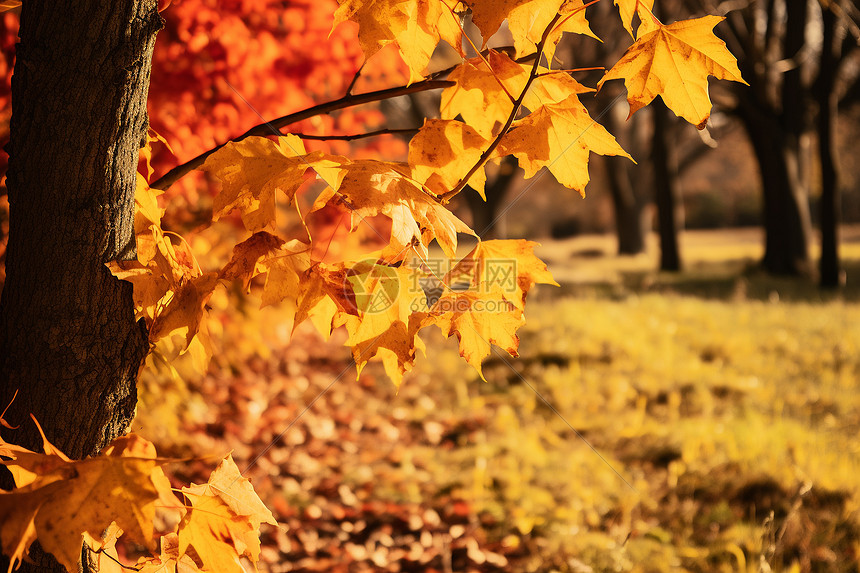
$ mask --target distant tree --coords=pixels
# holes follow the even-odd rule
[[[836,236],[838,220],[838,182],[835,151],[832,140],[838,96],[834,93],[839,81],[839,61],[843,60],[845,40],[846,35],[836,30],[857,29],[852,19],[857,10],[851,2],[765,0],[749,3],[726,14],[725,26],[720,27],[730,48],[739,55],[739,64],[751,89],[734,90],[736,101],[735,112],[743,123],[752,143],[761,174],[764,197],[765,256],[761,264],[769,273],[789,275],[808,274],[812,271],[809,249],[811,226],[809,198],[811,183],[811,165],[817,112],[822,172],[822,226],[823,258],[821,264],[822,284],[833,284],[839,275]],[[713,2],[703,2],[705,9],[714,8]],[[817,45],[815,37],[822,37],[825,45]]]

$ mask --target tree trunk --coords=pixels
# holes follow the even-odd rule
[[[642,187],[634,184],[634,171],[641,180],[643,165],[634,165],[626,157],[606,156],[604,160],[607,166],[607,172],[613,207],[619,255],[637,255],[645,251],[645,232],[644,209],[646,202]],[[636,155],[637,146],[642,130],[642,115],[638,114],[626,121],[624,111],[619,114],[616,110],[622,110],[621,106],[617,106],[606,115],[607,127],[616,137],[623,148]],[[645,184],[646,193],[650,186]]]
[[[808,148],[806,144],[808,128],[808,105],[802,79],[803,63],[801,59],[805,41],[808,1],[786,2],[786,25],[783,41],[783,57],[793,65],[782,75],[781,112],[775,116],[762,110],[757,111],[761,117],[749,117],[747,123],[761,167],[764,189],[766,245],[763,266],[770,273],[784,275],[803,275],[811,272],[808,248],[811,227],[808,200]]]
[[[759,108],[750,109],[750,101],[740,108],[741,117],[754,149],[759,167],[763,190],[764,207],[763,220],[765,232],[765,253],[761,265],[767,272],[777,275],[805,275],[810,271],[808,245],[811,227],[807,191],[797,176],[801,150],[789,142],[778,121],[768,110]]]
[[[652,156],[661,253],[660,271],[680,271],[682,266],[678,242],[678,235],[683,226],[683,207],[672,135],[668,109],[662,101],[656,100],[652,103],[654,126]]]
[[[838,247],[838,228],[840,216],[839,175],[835,130],[838,110],[838,97],[834,89],[841,42],[836,41],[835,33],[838,17],[833,9],[824,9],[822,13],[823,34],[817,91],[817,98],[819,102],[818,123],[818,139],[822,189],[820,214],[821,254],[819,265],[821,287],[831,289],[840,286],[840,269]]]
[[[93,455],[128,428],[136,406],[136,376],[149,347],[144,326],[134,322],[131,284],[116,280],[105,267],[106,261],[135,258],[134,197],[138,152],[147,130],[146,102],[155,37],[163,22],[156,10],[156,0],[79,0],[75,2],[24,1],[12,88],[13,108],[7,185],[10,204],[10,227],[6,266],[7,278],[0,302],[0,401],[4,407],[17,395],[5,418],[18,430],[3,430],[4,439],[38,451],[42,441],[29,417],[32,412],[51,441],[74,459]],[[54,571],[58,565],[39,551],[30,552],[38,563],[21,567],[26,571]]]

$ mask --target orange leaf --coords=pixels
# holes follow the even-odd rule
[[[258,262],[262,257],[273,254],[285,243],[283,239],[265,231],[261,231],[254,234],[249,238],[233,247],[232,258],[224,267],[219,274],[219,279],[230,280],[241,278],[247,286],[252,278],[263,271],[258,268]]]
[[[470,291],[464,292],[448,291],[443,294],[432,308],[422,325],[433,324],[437,325],[447,337],[454,335],[458,338],[460,355],[483,376],[481,368],[482,360],[490,354],[492,344],[499,346],[512,356],[517,356],[519,339],[515,332],[524,324],[522,311],[496,291],[482,293]]]
[[[343,158],[332,158],[338,161],[325,167],[326,180],[332,187],[323,191],[317,199],[312,210],[317,211],[331,202],[344,205],[350,211],[351,225],[354,229],[364,218],[382,214],[392,219],[390,242],[392,257],[405,256],[410,246],[418,241],[425,249],[434,238],[450,257],[456,251],[457,233],[475,234],[470,228],[408,177],[409,167],[403,164],[366,160],[352,162]],[[319,172],[323,169],[315,167]]]
[[[364,364],[379,354],[388,375],[398,387],[404,372],[411,370],[415,356],[416,347],[423,348],[421,341],[415,336],[422,325],[416,314],[427,311],[425,294],[419,283],[420,273],[404,265],[397,267],[377,264],[374,260],[356,262],[348,271],[346,276],[347,288],[351,289],[358,312],[354,315],[341,315],[340,320],[346,327],[349,337],[345,344],[352,347],[353,355],[360,371]]]
[[[451,72],[448,79],[456,81],[456,85],[443,90],[440,108],[442,119],[452,119],[460,115],[468,125],[487,139],[498,133],[513,109],[513,103],[508,94],[517,97],[525,87],[531,67],[514,62],[505,53],[491,50],[487,57],[491,70],[478,58],[469,59]],[[532,83],[523,103],[526,108],[534,111],[543,105],[557,103],[573,94],[584,93],[595,90],[583,86],[565,73],[548,73],[549,69],[539,66],[538,75]],[[500,83],[506,88],[506,94]]]
[[[70,460],[45,440],[47,454],[37,454],[0,441],[0,448],[11,449],[15,459],[3,461],[16,478],[16,490],[0,493],[0,536],[3,552],[10,557],[10,568],[23,559],[31,543],[38,538],[43,548],[54,555],[68,571],[77,571],[84,533],[98,539],[113,521],[127,533],[129,538],[143,545],[154,547],[153,520],[160,497],[172,496],[169,484],[158,466],[163,462],[154,458],[154,450],[141,439],[134,437],[116,442],[99,457],[75,461]],[[126,455],[129,450],[134,457]]]

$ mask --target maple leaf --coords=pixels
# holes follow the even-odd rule
[[[309,245],[297,240],[291,240],[276,250],[269,252],[260,262],[261,270],[267,272],[266,282],[262,294],[261,307],[283,302],[295,306],[300,293],[300,276],[311,266]]]
[[[592,119],[576,95],[572,95],[556,104],[542,106],[525,118],[514,123],[514,128],[504,136],[499,146],[499,151],[501,155],[514,154],[518,159],[527,179],[534,176],[541,167],[547,167],[560,183],[585,195],[585,188],[589,180],[588,161],[591,152],[603,155],[619,155],[632,159],[620,146],[612,135],[602,126]]]
[[[142,174],[137,173],[137,185],[135,195],[135,216],[134,225],[136,238],[137,260],[145,265],[156,256],[158,249],[158,242],[162,236],[161,229],[161,220],[164,210],[158,206],[158,197],[162,192],[158,190],[151,189]]]
[[[153,520],[159,500],[172,495],[169,484],[158,466],[163,463],[148,454],[155,452],[142,444],[142,438],[127,437],[113,443],[100,457],[71,461],[45,439],[45,454],[37,454],[1,441],[0,446],[12,453],[15,459],[2,461],[16,476],[16,490],[0,493],[0,536],[3,552],[10,557],[10,568],[23,559],[30,545],[37,537],[45,551],[51,553],[69,571],[77,571],[84,534],[99,538],[113,521],[125,531],[130,539],[145,546],[154,547]]]
[[[418,241],[424,248],[435,238],[447,255],[452,256],[457,247],[457,233],[475,234],[470,228],[405,174],[410,172],[408,165],[370,160],[350,161],[345,158],[332,158],[328,166],[314,168],[324,173],[324,178],[331,186],[322,192],[315,201],[312,212],[320,209],[331,202],[343,204],[350,211],[352,229],[364,218],[382,214],[392,219],[390,244],[393,255],[407,253],[409,246]]]
[[[547,41],[544,47],[545,52],[549,51],[548,59],[552,59],[552,53],[564,32],[576,33],[589,36],[597,39],[586,18],[582,0],[533,0],[519,4],[510,10],[507,17],[509,29],[512,35],[517,56],[522,56],[533,52],[540,41],[546,29],[557,14],[561,15],[560,21],[555,24],[547,37]]]
[[[160,553],[159,557],[142,558],[136,563],[135,570],[139,573],[192,573],[201,571],[190,555],[180,555],[179,548],[179,539],[177,533],[170,533],[160,538]]]
[[[229,454],[211,474],[208,483],[182,488],[182,492],[192,504],[178,528],[178,556],[190,556],[202,569],[227,573],[244,571],[239,560],[239,556],[247,556],[253,563],[259,559],[260,552],[259,529],[262,523],[278,525],[273,516],[254,491],[247,478],[242,476]]]
[[[512,356],[516,357],[519,341],[516,332],[524,323],[522,311],[496,291],[482,293],[471,291],[462,292],[446,291],[431,309],[422,326],[435,323],[448,338],[455,334],[459,342],[459,353],[469,364],[475,368],[483,379],[481,364],[484,358],[490,354],[492,344],[499,346]]]
[[[351,289],[358,311],[355,315],[341,315],[340,322],[345,325],[349,336],[345,344],[351,347],[359,372],[369,360],[379,355],[390,378],[399,386],[404,373],[412,369],[417,348],[424,348],[416,333],[422,327],[420,313],[427,311],[425,294],[420,285],[421,274],[415,269],[404,265],[394,267],[377,264],[373,259],[352,264],[346,278],[348,285]]]
[[[653,20],[651,12],[653,10],[654,0],[614,0],[614,4],[618,7],[623,26],[627,30],[631,37],[635,38],[632,26],[634,16],[638,14],[643,25],[645,25],[645,29],[640,28],[639,33],[640,35],[650,30],[649,22]]]
[[[708,93],[708,76],[735,81],[748,85],[742,78],[735,58],[727,49],[725,43],[713,33],[713,27],[724,19],[716,16],[706,16],[701,18],[678,22],[668,25],[657,25],[654,29],[638,38],[621,59],[604,76],[598,83],[598,90],[607,80],[623,78],[627,89],[631,115],[651,102],[658,94],[664,102],[677,115],[703,130],[710,115],[711,105]]]
[[[544,263],[532,253],[538,243],[522,240],[494,240],[481,242],[442,278],[443,293],[422,318],[422,327],[434,323],[449,337],[457,334],[461,356],[481,374],[481,362],[491,351],[491,344],[497,344],[512,356],[516,356],[519,340],[515,333],[524,322],[523,313],[525,299],[530,289],[537,283],[557,285]]]
[[[297,308],[294,321],[294,328],[310,317],[314,324],[324,337],[328,338],[332,330],[332,321],[336,313],[341,312],[356,314],[357,310],[354,298],[347,291],[347,271],[344,264],[329,265],[318,262],[305,271],[300,279],[300,290],[297,302]]]
[[[525,87],[532,67],[519,64],[502,52],[490,50],[487,56],[490,68],[478,57],[466,61],[453,70],[449,76],[456,84],[443,90],[440,107],[442,119],[453,119],[459,115],[472,128],[486,138],[496,135],[505,123],[513,109],[513,102],[509,96],[517,97]],[[546,104],[557,103],[573,94],[584,93],[595,90],[583,86],[565,73],[554,73],[539,65],[538,73],[523,101],[524,107],[534,110]]]
[[[421,129],[410,141],[408,161],[411,168],[412,177],[437,195],[442,195],[454,188],[478,161],[489,142],[474,129],[459,121],[448,120],[426,119]],[[480,169],[469,179],[469,184],[484,198],[485,170]]]
[[[422,76],[439,41],[444,40],[461,53],[462,33],[457,17],[453,11],[456,2],[436,0],[343,0],[335,12],[333,28],[350,19],[359,24],[359,39],[365,58],[369,59],[383,47],[391,43],[396,43],[404,61],[410,69],[410,82]]]
[[[21,0],[0,0],[0,13],[19,7],[21,4]]]
[[[279,237],[264,231],[259,231],[233,248],[231,259],[222,269],[219,274],[219,279],[227,280],[242,279],[246,287],[253,277],[264,272],[258,264],[261,258],[275,253],[286,242]]]
[[[239,209],[245,227],[252,233],[273,225],[275,221],[276,192],[280,191],[287,197],[287,203],[291,202],[296,192],[304,181],[304,175],[313,160],[322,154],[318,153],[307,155],[301,139],[294,135],[278,137],[277,143],[265,137],[249,137],[237,142],[230,142],[207,158],[201,169],[212,172],[223,184],[222,190],[215,198],[213,206],[213,220],[217,220],[235,209]]]
[[[490,240],[481,242],[451,270],[445,280],[448,285],[465,279],[469,281],[472,288],[480,292],[497,292],[520,309],[524,309],[525,301],[530,289],[538,283],[560,286],[553,279],[544,262],[534,255],[534,250],[539,244],[531,241],[521,240]]]
[[[185,340],[186,349],[199,330],[201,321],[206,311],[205,306],[218,283],[217,273],[207,273],[183,282],[173,294],[163,311],[154,319],[150,328],[149,339],[155,341],[181,329],[186,329]]]

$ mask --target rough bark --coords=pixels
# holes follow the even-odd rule
[[[5,418],[19,430],[3,430],[4,439],[38,450],[42,442],[28,415],[34,414],[50,440],[72,457],[79,458],[98,453],[110,440],[126,430],[135,412],[137,372],[148,350],[145,328],[134,322],[130,284],[116,280],[105,268],[106,261],[134,258],[134,196],[138,150],[147,130],[146,102],[155,36],[163,25],[154,0],[80,0],[76,2],[24,1],[12,88],[13,109],[7,183],[10,206],[10,228],[6,264],[7,277],[0,304],[0,403],[5,406],[18,393]],[[23,571],[56,571],[53,561],[37,554],[35,565],[24,564]]]
[[[683,207],[674,145],[668,108],[659,99],[652,102],[654,125],[652,156],[661,253],[660,264],[660,271],[680,271],[682,266],[678,240],[679,233],[683,227]]]

